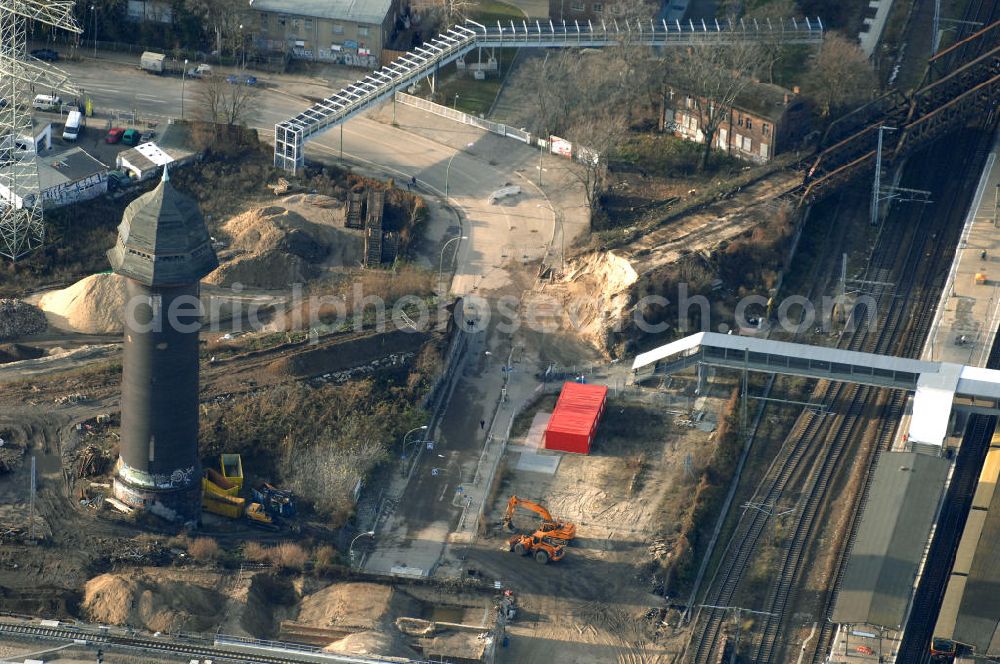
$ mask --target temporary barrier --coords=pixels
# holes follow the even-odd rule
[[[545,449],[585,454],[589,454],[598,423],[605,409],[608,390],[606,386],[566,382],[545,431],[544,442]]]

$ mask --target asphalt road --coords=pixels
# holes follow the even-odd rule
[[[361,116],[344,124],[342,146],[339,126],[307,143],[307,155],[313,158],[339,159],[341,151],[346,159],[403,182],[415,176],[421,189],[442,197],[447,189],[450,203],[462,210],[461,234],[469,239],[458,241],[458,259],[452,289],[457,295],[504,286],[510,281],[500,265],[515,255],[527,260],[540,258],[555,230],[555,219],[545,200],[526,178],[520,178],[513,173],[535,159],[533,151],[516,143],[400,106],[399,116],[409,115],[413,124],[426,125],[438,122],[446,127],[442,142],[408,131],[402,118],[399,128]],[[60,63],[59,67],[69,74],[74,84],[93,100],[96,113],[103,116],[110,108],[127,112],[136,108],[142,116],[180,117],[182,88],[185,114],[197,112],[199,80],[147,74],[130,64],[105,60]],[[263,139],[270,140],[274,124],[292,116],[310,105],[310,100],[332,94],[332,88],[301,76],[263,75],[251,125],[261,130]],[[490,194],[508,183],[522,184],[525,194],[493,206],[487,200]],[[434,241],[450,239],[447,228],[438,228]],[[345,83],[361,72],[347,71],[338,82]],[[502,140],[503,149],[495,147]]]

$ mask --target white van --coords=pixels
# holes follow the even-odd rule
[[[82,115],[79,110],[69,111],[62,135],[63,140],[70,141],[76,141],[82,128]]]
[[[57,96],[39,94],[33,99],[33,108],[37,110],[48,111],[55,111],[59,110],[62,104],[61,98]]]

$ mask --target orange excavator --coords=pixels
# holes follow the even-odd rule
[[[545,564],[550,561],[557,561],[563,558],[565,554],[565,546],[557,543],[544,536],[543,532],[539,531],[531,535],[516,534],[508,539],[509,550],[522,556],[531,554],[538,563]]]
[[[516,530],[511,521],[518,506],[540,515],[541,523],[532,537],[549,540],[557,546],[565,546],[575,537],[576,525],[572,523],[559,521],[553,518],[547,509],[543,506],[531,501],[521,499],[514,495],[509,499],[503,519],[503,526],[511,531]]]

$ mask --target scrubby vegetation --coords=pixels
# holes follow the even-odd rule
[[[427,420],[420,403],[437,374],[441,359],[440,350],[435,343],[429,343],[409,368],[386,372],[373,377],[340,385],[326,384],[317,387],[299,383],[270,388],[245,397],[202,409],[202,453],[207,459],[223,452],[240,452],[249,471],[292,489],[335,527],[343,526],[353,510],[354,487],[379,464],[387,460],[403,433]],[[248,551],[247,556],[261,554]]]
[[[696,478],[687,480],[693,483],[693,490],[686,494],[688,500],[683,504],[673,521],[677,524],[675,531],[667,534],[667,540],[672,546],[673,554],[661,563],[661,572],[666,595],[678,595],[690,588],[706,550],[716,518],[720,511],[732,477],[736,468],[743,444],[739,429],[738,410],[738,390],[735,388],[719,414],[719,422],[711,455],[707,463]]]
[[[774,215],[746,233],[730,241],[721,243],[709,256],[701,253],[687,255],[683,260],[642,276],[632,293],[646,323],[654,325],[663,323],[672,324],[663,334],[641,334],[634,327],[634,318],[630,320],[619,341],[628,344],[639,343],[643,346],[666,343],[693,330],[707,329],[710,321],[733,321],[734,307],[739,299],[755,293],[767,298],[769,290],[775,286],[795,230],[793,210],[780,207]],[[701,306],[684,306],[681,295],[691,298],[704,295],[711,304],[709,320],[702,320],[704,312]],[[764,310],[749,310],[746,315],[764,315]],[[665,299],[650,300],[647,296],[660,296]]]

